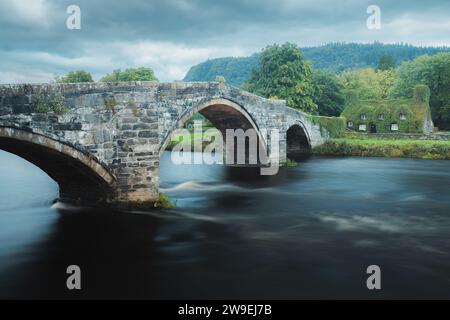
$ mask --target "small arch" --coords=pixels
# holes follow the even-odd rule
[[[286,155],[288,159],[295,160],[301,160],[310,155],[311,149],[311,143],[310,138],[307,131],[304,126],[300,123],[295,123],[289,127],[286,133]]]
[[[108,200],[114,198],[116,180],[106,167],[99,162],[87,152],[78,149],[70,144],[49,136],[29,130],[20,129],[12,127],[0,127],[0,149],[14,154],[34,164],[45,172],[54,180],[58,183],[60,190],[60,196],[67,199],[100,200]]]

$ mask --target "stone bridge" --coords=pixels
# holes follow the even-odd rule
[[[183,127],[184,123],[196,112],[201,113],[222,132],[226,129],[245,129],[253,128],[257,131],[278,129],[280,136],[280,162],[284,163],[289,152],[308,149],[323,142],[326,137],[322,137],[320,127],[311,123],[307,115],[286,106],[284,101],[265,99],[220,82],[184,83],[129,82],[123,83],[49,84],[31,85],[25,84],[0,86],[0,149],[16,154],[39,167],[59,184],[61,197],[112,202],[154,201],[158,198],[160,156],[169,142],[174,129]]]

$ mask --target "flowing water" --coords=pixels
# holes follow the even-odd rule
[[[368,158],[311,158],[294,168],[283,168],[277,176],[262,177],[255,174],[255,169],[232,169],[219,166],[193,165],[176,166],[170,162],[170,153],[166,152],[161,160],[161,189],[176,201],[177,209],[149,213],[141,212],[125,213],[71,206],[52,202],[58,195],[58,186],[39,169],[19,158],[0,150],[0,298],[298,298],[450,298],[450,161]],[[82,291],[66,290],[66,267],[73,264],[80,266],[82,273]],[[377,264],[381,269],[381,290],[371,291],[366,288],[366,267]]]

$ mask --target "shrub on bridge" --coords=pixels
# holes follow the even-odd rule
[[[68,111],[68,109],[65,105],[65,100],[64,96],[60,93],[54,94],[45,94],[41,93],[37,95],[35,105],[35,109],[37,113],[46,113],[53,112],[57,114],[62,114]]]

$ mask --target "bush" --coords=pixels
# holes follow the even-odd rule
[[[294,160],[287,158],[286,161],[286,166],[289,167],[296,167],[298,166],[298,162],[297,162]]]
[[[176,207],[176,206],[172,201],[170,198],[170,197],[163,193],[160,193],[159,195],[159,199],[154,203],[154,207],[156,208],[167,209],[171,209]]]
[[[112,73],[105,76],[99,82],[109,82],[132,81],[158,81],[158,79],[155,75],[153,69],[144,67],[134,68],[126,69],[122,71],[121,69],[115,70]]]
[[[54,81],[57,83],[85,83],[94,82],[90,73],[82,70],[77,70],[79,71],[73,71],[62,77],[56,77]]]
[[[35,109],[37,113],[46,113],[53,112],[57,114],[62,114],[68,111],[68,109],[65,105],[65,97],[60,93],[55,94],[38,94],[36,98]]]

